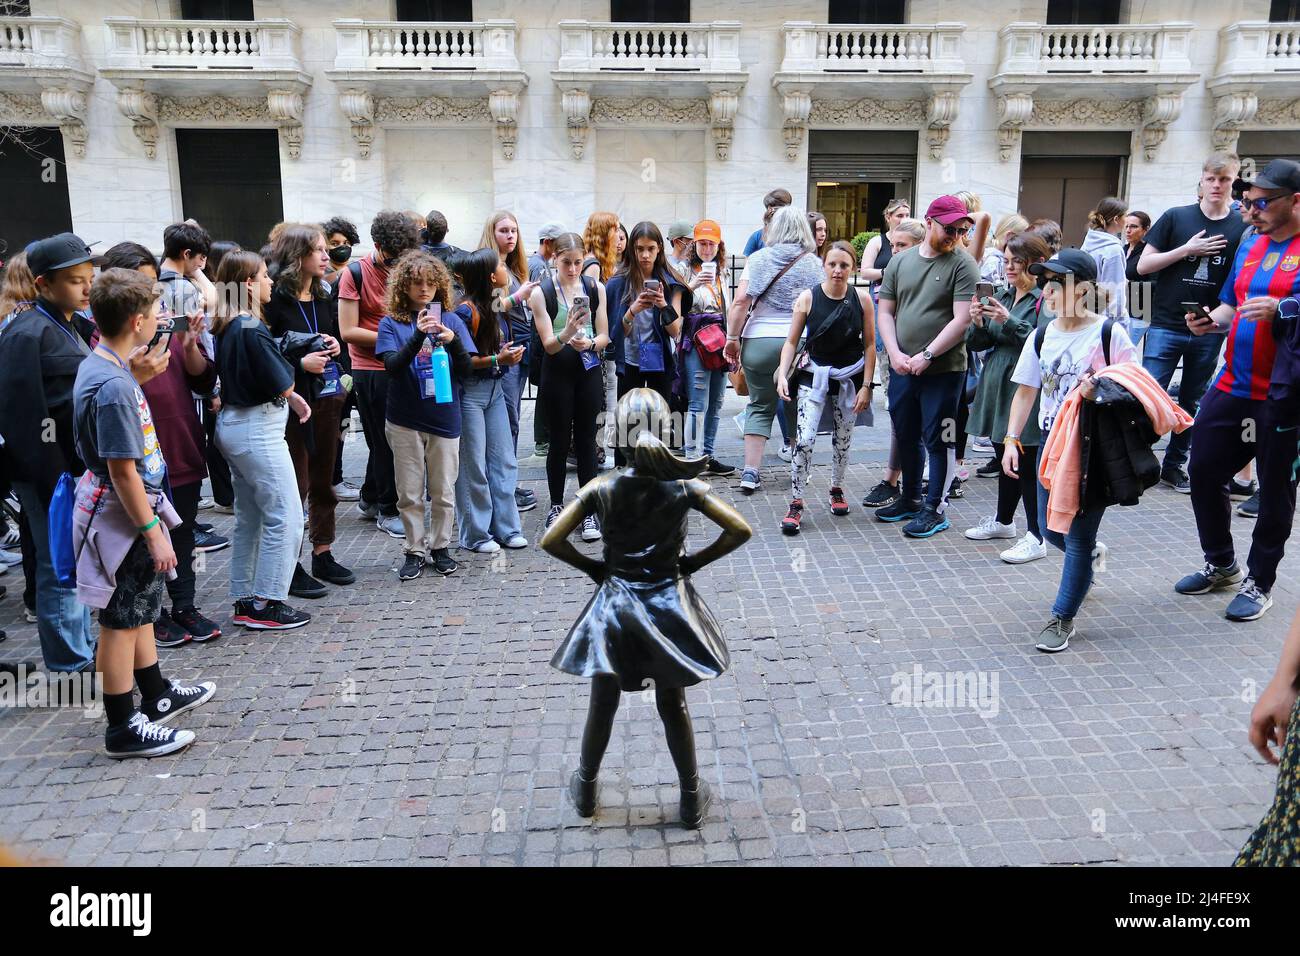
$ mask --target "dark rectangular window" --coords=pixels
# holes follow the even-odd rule
[[[30,0],[0,0],[0,16],[13,17],[31,17]]]
[[[617,23],[639,22],[656,23],[691,23],[689,0],[611,0],[611,21]]]
[[[832,24],[902,24],[906,22],[905,0],[830,0],[828,22]]]
[[[1120,24],[1120,0],[1048,0],[1046,25],[1098,24]]]
[[[396,11],[396,20],[404,22],[473,22],[472,0],[397,0]]]
[[[254,20],[253,0],[182,0],[181,7],[182,18],[188,20],[221,20],[250,21]]]
[[[1291,22],[1300,21],[1300,0],[1271,0],[1269,16],[1270,22]]]
[[[6,260],[36,239],[71,230],[72,226],[62,134],[57,127],[38,127],[32,128],[0,127],[0,208],[5,209],[0,221],[0,257]]]
[[[194,219],[206,228],[214,239],[234,240],[246,249],[257,250],[265,243],[269,230],[283,218],[278,132],[273,129],[176,129],[176,138],[182,200],[183,217]]]

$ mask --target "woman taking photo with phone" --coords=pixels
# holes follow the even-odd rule
[[[1046,548],[1038,521],[1037,453],[1040,441],[1036,404],[1032,406],[1019,435],[1020,477],[1013,477],[1000,470],[1005,449],[1000,439],[1008,432],[1007,422],[1016,388],[1010,379],[1028,338],[1040,324],[1051,321],[1051,313],[1041,310],[1042,293],[1028,267],[1050,258],[1050,249],[1040,237],[1030,234],[1017,236],[1006,244],[1004,267],[1009,287],[994,296],[976,299],[971,308],[972,324],[967,334],[967,346],[974,351],[989,350],[966,427],[968,435],[992,435],[999,482],[996,512],[965,532],[969,540],[1015,539],[1018,533],[1014,520],[1017,505],[1023,501],[1027,528],[1025,536],[999,556],[1009,564],[1020,564],[1046,557]]]
[[[443,262],[425,250],[405,252],[390,272],[388,280],[388,314],[380,321],[375,352],[391,378],[387,394],[385,434],[393,451],[399,513],[405,530],[404,562],[398,573],[400,581],[418,578],[428,563],[443,576],[458,569],[449,552],[455,504],[455,485],[459,467],[461,427],[461,382],[471,374],[471,354],[476,348],[461,318],[451,311],[452,279]],[[426,522],[426,492],[430,515]]]
[[[792,502],[780,525],[784,534],[799,534],[812,453],[823,411],[829,404],[833,421],[833,451],[831,485],[829,495],[832,516],[846,516],[850,509],[842,487],[857,415],[870,407],[873,387],[875,323],[874,305],[867,287],[850,287],[849,280],[857,268],[853,245],[840,239],[830,246],[824,262],[825,281],[800,294],[793,307],[790,332],[784,345],[776,378],[776,391],[784,401],[797,401],[797,434],[792,466]],[[806,354],[792,376],[791,368],[806,330]]]
[[[621,227],[617,216],[613,212],[597,211],[589,216],[583,234],[585,255],[582,265],[583,276],[606,285],[621,265]],[[613,467],[615,453],[614,444],[614,425],[618,391],[617,365],[612,347],[607,347],[602,354],[601,369],[605,422],[600,439],[597,454],[598,466],[603,469]],[[545,433],[544,419],[541,433]]]
[[[725,340],[727,297],[723,271],[726,257],[720,226],[715,221],[705,219],[695,225],[690,253],[684,263],[687,283],[687,311],[680,340],[681,384],[687,407],[684,448],[687,458],[707,458],[706,472],[723,477],[733,474],[736,469],[713,458],[721,407],[726,391],[726,363],[721,353]]]
[[[508,399],[502,382],[506,372],[520,363],[525,349],[512,341],[508,315],[495,310],[497,291],[509,288],[510,272],[494,248],[482,248],[457,259],[456,271],[464,292],[455,312],[469,331],[474,344],[471,375],[464,381],[461,396],[460,470],[456,483],[456,508],[460,548],[490,555],[502,547],[526,548],[515,496],[518,468],[506,405]]]
[[[563,509],[564,492],[571,436],[576,443],[575,452],[579,489],[597,476],[596,443],[597,418],[604,406],[600,356],[609,341],[604,288],[598,281],[582,275],[584,248],[582,238],[573,233],[562,233],[554,242],[554,271],[558,281],[546,276],[532,292],[529,304],[544,353],[540,399],[547,418],[550,438],[546,464],[550,501],[545,527],[549,528]],[[583,521],[582,540],[595,542],[602,536],[594,513]]]
[[[644,221],[636,225],[631,232],[621,271],[610,280],[606,290],[611,339],[617,368],[619,397],[636,387],[649,387],[669,401],[673,358],[673,341],[681,332],[684,288],[667,264],[662,236],[655,223]],[[620,452],[616,459],[619,465],[624,464]]]
[[[216,277],[221,289],[239,289],[239,296],[221,296],[211,328],[216,342],[215,365],[222,384],[222,405],[218,418],[215,440],[230,466],[234,491],[235,526],[232,545],[230,594],[235,603],[233,622],[251,629],[289,629],[306,625],[311,617],[285,604],[303,537],[303,515],[293,463],[285,437],[287,419],[292,415],[301,425],[310,421],[311,407],[294,389],[294,368],[280,350],[263,319],[263,307],[270,300],[273,286],[264,261],[255,253],[240,251],[226,255]]]

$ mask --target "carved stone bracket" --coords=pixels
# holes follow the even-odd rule
[[[1002,161],[1008,161],[1020,142],[1023,127],[1032,116],[1034,107],[1032,95],[1026,92],[1015,92],[1000,95],[997,100],[999,120],[998,133],[999,155]]]
[[[519,105],[519,94],[515,91],[503,89],[494,91],[489,95],[489,111],[492,116],[503,158],[513,161],[517,142],[517,121]]]
[[[302,93],[292,90],[271,90],[267,97],[267,110],[272,119],[276,121],[290,158],[295,160],[300,157],[304,131],[303,127],[304,99]]]
[[[1182,103],[1182,92],[1161,92],[1147,98],[1143,107],[1140,137],[1145,158],[1148,162],[1154,159],[1160,145],[1167,136],[1168,126],[1176,120],[1181,113]]]
[[[959,105],[959,95],[953,91],[937,91],[930,96],[927,106],[927,141],[929,146],[931,159],[936,160],[940,159],[950,134],[951,125],[957,117]]]
[[[734,122],[738,111],[739,97],[735,91],[712,91],[709,100],[709,114],[717,160],[728,160],[734,128]]]
[[[1259,105],[1257,93],[1252,89],[1224,91],[1215,97],[1214,104],[1212,139],[1214,151],[1235,152],[1240,131],[1255,118]]]
[[[812,98],[808,92],[787,92],[782,99],[784,119],[783,132],[788,160],[797,159],[804,140],[812,107]]]
[[[350,121],[352,134],[357,143],[360,157],[364,159],[369,158],[373,142],[375,107],[374,101],[370,93],[363,90],[350,89],[340,92],[340,107]]]
[[[87,102],[83,91],[68,87],[50,87],[42,90],[40,99],[45,112],[57,121],[63,135],[72,148],[75,155],[79,157],[85,157],[88,133],[85,121]]]
[[[156,157],[159,128],[157,112],[157,100],[154,95],[143,90],[127,88],[119,91],[117,101],[120,112],[133,123],[133,131],[144,147],[146,157],[152,159]]]
[[[562,105],[566,119],[572,151],[575,159],[581,159],[587,143],[591,119],[591,97],[587,91],[576,89],[564,91],[562,98]]]

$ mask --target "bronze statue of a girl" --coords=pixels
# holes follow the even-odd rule
[[[678,459],[660,437],[669,433],[670,411],[666,401],[655,391],[638,387],[623,395],[617,407],[617,442],[631,466],[587,483],[546,532],[540,544],[545,551],[589,575],[599,586],[551,660],[553,668],[592,680],[592,693],[579,762],[568,787],[580,816],[593,816],[597,802],[597,772],[606,749],[622,691],[653,690],[681,786],[680,811],[682,824],[692,829],[701,826],[712,794],[698,775],[693,733],[683,688],[723,674],[730,662],[721,627],[691,583],[690,574],[736,549],[750,538],[752,529],[735,509],[711,493],[709,484],[696,480],[708,461]],[[689,511],[697,510],[723,528],[716,541],[694,554],[684,554]],[[599,516],[604,541],[602,561],[579,552],[568,539],[589,513]]]

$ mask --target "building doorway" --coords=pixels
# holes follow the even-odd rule
[[[1131,134],[1123,132],[1050,132],[1029,131],[1024,134],[1020,175],[1020,212],[1029,219],[1046,218],[1058,222],[1062,230],[1064,247],[1079,247],[1088,228],[1088,213],[1106,196],[1122,196],[1127,174],[1127,161]]]
[[[900,198],[912,203],[916,163],[917,135],[916,131],[838,131],[816,130],[810,134],[808,208],[819,212],[827,218],[828,240],[850,239],[862,232],[878,231],[882,228],[884,207],[893,199]]]
[[[6,260],[36,239],[72,230],[68,183],[62,134],[57,127],[2,127],[0,131],[0,208],[4,209],[0,227],[0,260]]]
[[[283,219],[278,132],[274,129],[178,129],[176,138],[183,216],[195,219],[216,239],[233,240],[246,249],[257,250],[266,242],[270,229]],[[231,156],[239,156],[239,163],[230,162]]]

